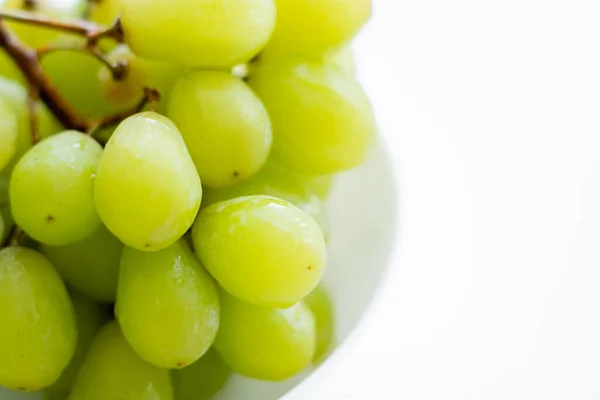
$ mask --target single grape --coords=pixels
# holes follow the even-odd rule
[[[73,303],[75,312],[78,332],[79,334],[75,353],[68,366],[63,372],[60,378],[50,387],[44,391],[44,396],[45,400],[66,400],[70,393],[72,387],[92,341],[104,323],[109,320],[109,315],[104,308],[75,292],[71,292],[71,299]]]
[[[116,296],[119,271],[124,246],[115,236],[111,234],[105,226],[101,225],[99,229],[89,237],[80,242],[65,246],[54,246],[42,245],[41,250],[53,263],[61,276],[72,286],[94,300],[102,302],[115,302]]]
[[[218,353],[213,349],[209,349],[208,352],[197,361],[191,365],[180,370],[173,370],[171,374],[174,392],[176,400],[208,400],[221,390],[227,381],[231,373],[230,369],[223,361]]]
[[[290,61],[279,64],[265,64],[255,69],[249,83],[263,101],[269,113],[273,127],[273,157],[293,169],[309,174],[328,174],[352,168],[363,163],[376,138],[376,128],[373,114],[369,101],[358,82],[346,76],[343,72],[324,61],[309,61],[299,64]]]
[[[0,170],[2,170],[13,158],[17,150],[18,129],[19,129],[17,117],[15,115],[13,110],[8,101],[4,100],[0,97]]]
[[[123,0],[102,0],[100,1],[91,1],[89,18],[90,20],[99,24],[109,26],[115,23],[116,19],[119,17],[121,4]]]
[[[286,309],[269,308],[250,305],[236,299],[221,290],[221,325],[215,343],[215,348],[219,351],[225,362],[233,371],[253,378],[265,380],[284,380],[300,372],[310,364],[313,358],[315,349],[315,321],[311,312],[304,304],[300,303]]]
[[[268,196],[248,196],[214,204],[202,210],[198,216],[192,231],[195,250],[201,261],[216,280],[231,294],[248,303],[272,307],[288,307],[299,301],[317,285],[322,276],[326,257],[326,248],[322,232],[314,220],[308,215],[288,202]]]
[[[195,256],[184,241],[180,240],[167,248],[157,252],[144,252],[125,247],[122,260],[116,306],[116,314],[125,336],[132,347],[143,359],[154,365],[165,368],[182,368],[191,364],[200,358],[211,347],[219,325],[219,300],[217,291],[211,278],[201,266]]]
[[[167,118],[152,112],[145,112],[128,118],[120,124],[107,144],[102,157],[95,182],[95,202],[101,218],[110,231],[128,246],[144,251],[156,251],[168,247],[180,238],[192,224],[199,209],[202,193],[200,179],[177,127]]]
[[[271,34],[275,25],[276,11],[274,0],[221,0],[217,2],[213,0],[129,0],[122,3],[121,18],[126,43],[139,56],[176,64],[199,67],[231,67],[249,60],[257,54],[267,41]]]
[[[106,66],[101,67],[99,73],[99,77],[104,95],[111,103],[121,105],[125,107],[131,107],[140,102],[144,94],[144,88],[152,88],[158,90],[161,95],[161,104],[167,102],[170,91],[181,71],[179,67],[165,63],[143,59],[136,56],[132,53],[127,46],[121,45],[112,50],[106,58],[115,65],[122,62],[126,63],[125,74],[119,80],[115,79],[110,69]]]
[[[77,339],[77,332],[73,308],[64,284],[47,259],[35,251],[19,247],[9,247],[0,251],[0,327],[0,385],[14,390],[27,391],[39,390],[52,384],[57,380],[74,355]]]
[[[269,160],[259,172],[247,181],[232,187],[220,189],[207,189],[204,193],[202,206],[205,207],[216,202],[228,200],[238,197],[257,195],[267,195],[288,201],[307,213],[317,221],[326,237],[329,230],[329,222],[324,203],[322,199],[326,197],[332,182],[332,176],[319,176],[313,177],[296,174],[273,160]]]
[[[1,8],[8,9],[25,10],[61,21],[77,19],[81,14],[85,6],[86,0],[4,0]],[[34,48],[48,44],[64,36],[61,32],[53,29],[16,22],[8,22],[7,24],[22,42]]]
[[[315,362],[318,362],[325,358],[332,346],[334,338],[334,311],[332,301],[329,292],[322,282],[310,294],[303,299],[303,303],[310,309],[315,318],[316,330],[316,348],[314,358]]]
[[[134,352],[125,339],[117,323],[113,321],[103,327],[92,343],[73,387],[69,400],[173,400],[172,389],[168,370],[158,368],[145,362]]]
[[[168,110],[168,114],[180,129],[203,183],[212,187],[229,187],[247,179],[256,173],[266,161],[271,146],[272,138],[271,126],[268,115],[261,101],[244,82],[234,77],[230,73],[215,71],[199,71],[187,75],[179,80],[172,92]]]
[[[329,0],[275,0],[277,8],[277,25],[265,50],[265,54],[293,54],[305,56],[322,55],[328,50],[339,46],[353,38],[360,29],[371,16],[371,0],[355,0],[351,1]]]
[[[41,142],[29,151],[16,165],[11,178],[10,187],[10,199],[13,215],[17,224],[34,239],[46,244],[60,246],[75,243],[89,237],[99,228],[101,221],[95,209],[93,195],[93,182],[102,152],[101,146],[87,135],[74,131],[66,131]]]

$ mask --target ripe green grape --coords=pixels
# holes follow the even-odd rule
[[[124,245],[102,225],[94,234],[80,242],[65,246],[54,246],[42,245],[41,250],[53,263],[61,276],[72,286],[90,298],[102,302],[114,302],[116,298],[117,286],[122,252]]]
[[[314,358],[316,362],[321,361],[331,349],[334,338],[334,312],[330,294],[322,282],[307,296],[303,299],[303,303],[310,309],[315,318],[316,330],[316,348]]]
[[[9,79],[23,85],[27,84],[27,80],[19,68],[5,50],[0,49],[0,76],[6,79]]]
[[[307,55],[311,56],[324,54],[327,50],[337,47],[350,40],[360,29],[371,16],[371,0],[355,0],[351,1],[329,0],[275,0],[277,7],[277,22],[275,30],[264,53]]]
[[[225,362],[233,371],[253,378],[265,380],[284,380],[300,372],[310,364],[313,358],[315,350],[315,321],[311,312],[304,304],[300,303],[286,309],[269,308],[249,305],[221,291],[221,325],[215,343],[215,348],[219,351]]]
[[[121,4],[123,0],[103,0],[99,1],[92,1],[90,5],[90,12],[89,19],[94,22],[104,25],[109,26],[113,24],[119,16]]]
[[[11,160],[14,156],[17,150],[18,129],[19,129],[17,117],[16,117],[12,108],[8,102],[0,97],[0,170],[2,170]]]
[[[69,394],[92,341],[104,323],[109,320],[109,315],[104,308],[75,292],[71,292],[71,299],[73,303],[76,317],[78,336],[77,346],[73,357],[67,368],[63,372],[60,378],[50,387],[44,391],[44,396],[46,400],[66,400]]]
[[[169,119],[152,112],[145,112],[128,118],[120,124],[107,144],[102,156],[95,183],[95,202],[101,218],[110,231],[128,246],[144,251],[156,251],[168,247],[180,238],[192,224],[199,209],[202,193],[200,179],[178,129]]]
[[[190,365],[201,357],[211,347],[219,325],[219,300],[217,291],[211,278],[202,267],[184,241],[180,240],[166,249],[156,252],[143,252],[128,248],[124,250],[119,280],[116,308],[116,314],[125,336],[132,347],[143,359],[154,365],[165,368],[180,368]]]
[[[248,196],[214,204],[201,211],[194,225],[192,233],[195,250],[202,262],[215,279],[231,294],[248,303],[272,307],[287,307],[299,301],[317,285],[322,276],[326,257],[326,249],[323,235],[319,227],[311,217],[288,202],[268,196]]]
[[[140,102],[144,94],[144,88],[150,88],[157,89],[161,95],[161,103],[166,102],[170,91],[181,71],[179,67],[161,62],[148,60],[137,57],[132,53],[127,46],[121,45],[112,50],[108,55],[107,58],[111,63],[116,64],[120,62],[126,62],[127,64],[125,75],[119,80],[114,79],[113,74],[107,66],[101,66],[99,73],[99,79],[101,83],[103,92],[106,99],[115,104],[131,107]]]
[[[176,400],[208,400],[218,392],[225,384],[231,373],[230,369],[225,364],[218,353],[213,349],[209,349],[200,359],[191,365],[180,370],[173,370],[171,374],[174,392]]]
[[[245,180],[255,174],[266,161],[271,146],[272,138],[271,126],[268,115],[261,101],[244,82],[234,77],[230,73],[215,71],[201,71],[192,73],[180,79],[172,91],[168,114],[179,127],[202,180],[203,184],[213,187],[228,187]]]
[[[73,356],[77,340],[77,332],[73,308],[64,284],[47,259],[35,251],[19,247],[9,247],[0,251],[0,327],[0,385],[14,390],[27,391],[39,390],[52,384],[57,380]]]
[[[204,67],[231,67],[249,60],[258,53],[267,41],[273,30],[276,18],[276,11],[274,0],[221,0],[217,2],[213,0],[129,0],[122,3],[121,19],[126,41],[134,53],[139,56],[187,66]]]
[[[329,221],[323,200],[326,196],[332,183],[332,176],[319,176],[313,177],[301,175],[291,172],[279,163],[269,160],[259,172],[248,180],[230,188],[218,189],[207,189],[204,194],[202,207],[207,206],[216,202],[228,200],[238,197],[257,195],[266,195],[282,199],[290,202],[313,217],[327,237],[329,229]]]
[[[37,0],[33,1],[23,0],[5,0],[2,5],[2,8],[9,9],[26,10],[58,20],[70,20],[80,17],[85,5],[85,0]],[[57,31],[44,27],[35,26],[16,22],[14,23],[9,22],[7,25],[11,28],[21,41],[32,47],[38,47],[52,42],[64,35]]]
[[[113,321],[104,326],[93,341],[79,373],[71,393],[70,400],[173,400],[173,394],[168,370],[158,368],[142,360],[127,343],[117,323]]]
[[[376,138],[376,130],[373,113],[369,101],[358,82],[346,76],[343,72],[324,61],[309,61],[297,64],[291,61],[287,61],[280,64],[265,64],[255,69],[249,83],[263,101],[269,113],[273,127],[273,157],[295,170],[310,174],[327,174],[349,169],[363,163]]]
[[[93,197],[93,182],[102,152],[101,146],[90,137],[75,131],[66,131],[41,142],[24,155],[14,168],[10,184],[10,199],[13,215],[17,224],[34,239],[46,244],[60,246],[75,243],[89,237],[99,228],[101,221],[95,209]]]

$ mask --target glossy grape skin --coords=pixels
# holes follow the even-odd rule
[[[77,332],[73,307],[63,283],[49,261],[40,254],[32,250],[20,247],[9,247],[0,251],[0,327],[0,385],[14,390],[27,391],[39,390],[52,384],[57,380],[74,355],[77,339]]]
[[[89,237],[80,242],[65,246],[54,246],[42,245],[41,250],[53,263],[60,275],[72,286],[87,296],[99,302],[115,302],[121,258],[124,246],[115,236],[111,234],[105,226],[101,225],[98,230]]]
[[[267,112],[260,100],[244,82],[227,72],[211,71],[200,71],[189,74],[180,79],[172,91],[167,114],[179,128],[201,177],[202,183],[211,187],[229,187],[247,179],[256,173],[266,161],[272,142],[271,126]]]
[[[213,281],[199,263],[195,256],[184,241],[180,240],[166,249],[156,252],[143,252],[128,248],[124,250],[119,280],[116,308],[116,314],[125,336],[132,347],[143,359],[152,364],[164,368],[182,368],[198,360],[211,346],[219,325],[219,298]]]
[[[213,0],[129,0],[122,3],[121,18],[126,43],[138,56],[186,66],[203,67],[231,67],[249,60],[257,54],[267,41],[275,25],[276,11],[274,0],[221,0],[217,2]]]
[[[144,94],[144,88],[152,88],[158,90],[161,96],[161,103],[167,102],[170,91],[181,71],[180,67],[160,62],[143,59],[136,56],[132,53],[127,46],[121,45],[112,50],[107,56],[107,59],[114,64],[121,62],[126,62],[125,75],[117,81],[114,77],[112,73],[107,66],[101,66],[98,77],[100,81],[105,98],[112,103],[122,106],[131,107],[140,102]]]
[[[93,197],[93,182],[102,152],[101,146],[87,135],[74,131],[66,131],[41,142],[29,151],[16,165],[11,178],[10,189],[10,198],[13,215],[17,224],[34,239],[46,244],[60,246],[75,243],[92,235],[101,225],[100,219],[95,209]]]
[[[173,400],[173,394],[168,370],[158,368],[145,362],[134,352],[125,339],[117,323],[113,321],[104,326],[93,341],[76,380],[69,400]]]
[[[334,311],[332,301],[329,293],[323,283],[320,283],[309,295],[304,298],[302,302],[310,309],[315,319],[316,333],[316,347],[313,361],[318,362],[325,358],[332,346],[334,338]]]
[[[328,50],[335,48],[352,39],[370,17],[371,13],[371,0],[354,0],[350,1],[330,0],[275,0],[277,7],[277,25],[265,50],[265,54],[271,53],[278,54],[292,54],[304,56],[318,56],[323,54]]]
[[[147,251],[156,251],[168,247],[180,238],[192,224],[200,206],[202,191],[199,177],[181,136],[177,128],[169,119],[152,112],[145,112],[128,118],[120,124],[107,144],[102,157],[95,182],[95,202],[99,213],[107,228],[124,243],[138,250]]]
[[[210,349],[200,359],[191,365],[180,370],[173,370],[171,373],[175,398],[178,400],[207,400],[220,391],[227,381],[231,373],[230,369],[223,361],[218,353],[214,349]]]
[[[324,61],[308,61],[297,64],[291,60],[282,63],[271,64],[267,63],[255,69],[250,80],[250,85],[263,101],[269,113],[273,127],[273,139],[272,156],[296,171],[312,175],[335,173],[355,167],[363,163],[376,139],[376,128],[373,114],[369,101],[358,82],[348,77],[338,67],[333,67]]]
[[[17,117],[15,116],[11,106],[7,101],[0,98],[0,170],[2,170],[11,160],[15,155],[17,148],[18,129],[19,129]]]
[[[267,380],[283,380],[289,378],[305,369],[312,361],[315,349],[315,321],[311,312],[302,302],[286,309],[269,308],[250,305],[236,299],[228,294],[221,290],[221,325],[215,343],[215,347],[219,352],[225,362],[233,371],[252,378]]]
[[[194,247],[198,256],[207,269],[223,288],[236,297],[251,304],[273,307],[288,307],[299,301],[317,285],[322,276],[326,258],[326,249],[323,234],[314,220],[308,215],[288,202],[268,196],[248,196],[214,204],[202,210],[198,216],[192,231]]]
[[[45,400],[66,400],[70,393],[72,387],[89,348],[94,338],[104,323],[108,321],[109,317],[106,309],[88,299],[76,292],[71,291],[70,296],[73,303],[77,322],[78,337],[77,346],[73,358],[58,380],[50,387],[45,390],[43,395]]]

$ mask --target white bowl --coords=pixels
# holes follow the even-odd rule
[[[344,344],[356,329],[367,312],[389,268],[391,256],[393,252],[397,227],[396,184],[388,156],[382,143],[364,166],[342,175],[337,179],[332,191],[329,207],[332,231],[329,246],[329,259],[325,280],[332,293],[336,314],[336,349],[327,361],[315,370],[307,372],[287,381],[275,383],[258,381],[235,375],[215,398],[219,400],[259,399],[263,400],[278,399],[283,396],[287,399],[304,399],[312,393],[318,393],[320,382],[336,364],[344,359]],[[0,388],[0,400],[38,400],[38,395],[9,392]]]

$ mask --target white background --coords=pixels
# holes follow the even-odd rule
[[[600,399],[600,2],[596,0],[376,0],[374,20],[357,41],[361,77],[375,104],[383,136],[387,139],[400,173],[403,220],[400,259],[362,334],[335,375],[324,384],[319,399]]]

